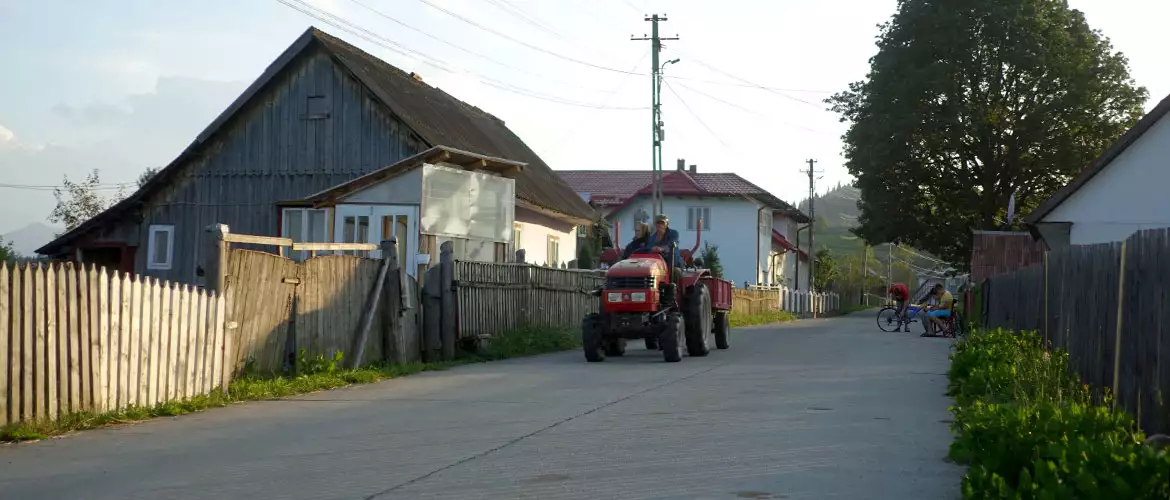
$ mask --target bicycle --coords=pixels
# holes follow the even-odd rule
[[[888,306],[878,311],[877,321],[880,330],[887,332],[897,332],[905,327],[908,331],[909,324],[920,321],[916,317],[924,306],[917,304],[907,304],[905,317],[899,315],[896,307],[892,306]],[[888,330],[887,327],[893,327]]]

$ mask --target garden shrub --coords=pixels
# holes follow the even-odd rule
[[[948,393],[955,399],[953,429],[957,435],[949,450],[949,458],[970,467],[962,485],[963,498],[1075,499],[1170,499],[1170,453],[1156,451],[1141,444],[1144,437],[1127,414],[1110,410],[1107,400],[1095,403],[1088,387],[1081,384],[1070,368],[1067,353],[1046,351],[1036,334],[998,330],[978,332],[957,344],[951,359]]]

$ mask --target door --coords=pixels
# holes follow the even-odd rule
[[[417,208],[412,206],[360,205],[339,205],[336,210],[336,228],[335,241],[345,243],[367,243],[378,244],[383,240],[393,237],[397,238],[398,262],[407,275],[415,276],[416,272],[415,258],[418,246],[417,237]],[[370,258],[381,258],[381,250],[376,250],[369,253]],[[358,252],[344,252],[352,255]]]

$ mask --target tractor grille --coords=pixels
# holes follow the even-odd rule
[[[654,278],[650,276],[644,277],[611,277],[607,278],[606,289],[614,290],[631,289],[653,289]]]

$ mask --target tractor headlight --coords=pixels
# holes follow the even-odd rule
[[[618,292],[611,292],[607,294],[607,302],[622,302],[622,293]]]
[[[646,292],[635,292],[630,294],[630,300],[633,302],[646,302]]]

